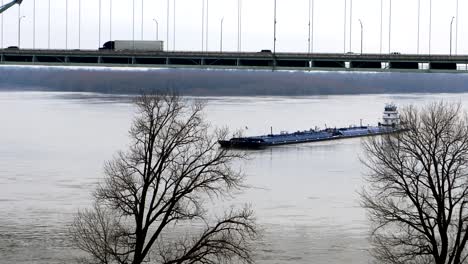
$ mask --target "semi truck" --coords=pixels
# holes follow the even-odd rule
[[[103,47],[99,49],[101,50],[105,50],[126,51],[164,51],[164,42],[162,41],[156,41],[138,40],[132,41],[134,40],[116,40],[114,41],[109,41],[103,44]]]

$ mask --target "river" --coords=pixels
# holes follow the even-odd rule
[[[103,162],[112,158],[116,151],[124,149],[128,141],[127,134],[133,114],[133,107],[126,96],[112,96],[89,93],[29,92],[0,92],[0,263],[71,263],[78,252],[70,248],[67,234],[68,226],[77,210],[91,205],[91,193],[103,175]],[[365,211],[359,206],[359,191],[364,187],[363,176],[365,169],[361,162],[361,138],[337,141],[283,146],[250,152],[250,159],[240,165],[246,174],[246,181],[251,188],[237,196],[236,203],[251,205],[264,232],[262,240],[257,247],[256,255],[257,263],[370,263],[368,236],[370,227]],[[228,127],[232,130],[243,129],[246,135],[266,134],[273,128],[273,132],[303,130],[315,127],[339,127],[354,124],[376,124],[380,120],[384,105],[390,101],[401,107],[411,104],[420,105],[440,99],[468,104],[468,94],[394,94],[388,95],[324,96],[304,97],[207,97],[206,118],[214,127]]]

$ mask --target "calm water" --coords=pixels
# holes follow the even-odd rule
[[[91,205],[90,194],[101,177],[103,161],[111,159],[116,150],[124,148],[127,142],[127,133],[134,110],[125,97],[111,97],[95,94],[24,92],[0,92],[0,263],[69,263],[77,253],[70,246],[67,239],[67,227],[77,210]],[[251,203],[265,232],[263,241],[258,246],[258,263],[368,263],[372,261],[367,253],[369,224],[364,211],[360,207],[357,193],[363,186],[362,175],[365,171],[359,160],[361,153],[360,138],[340,141],[286,146],[251,152],[251,160],[241,165],[247,175],[247,183],[254,187],[240,195],[236,203]],[[468,94],[447,94],[425,95],[326,96],[301,98],[287,97],[234,98],[207,98],[206,118],[216,126],[227,126],[233,130],[244,129],[247,135],[266,134],[272,126],[275,131],[308,129],[315,126],[324,127],[345,126],[359,123],[362,118],[364,124],[377,124],[385,103],[394,102],[400,106],[411,104],[421,105],[434,100],[460,101],[468,106]]]

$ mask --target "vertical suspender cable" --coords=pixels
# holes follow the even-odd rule
[[[456,28],[455,39],[456,37],[455,44],[455,53],[457,56],[458,52],[458,40],[459,18],[459,0],[457,0],[456,5]]]
[[[173,49],[175,52],[176,48],[176,0],[174,0],[173,5]]]
[[[420,15],[421,4],[421,0],[418,0],[418,14],[417,18],[418,16],[417,31],[418,31],[417,36],[417,54],[421,53],[420,52],[420,17],[421,13]]]
[[[349,11],[350,13],[349,24],[350,22],[349,27],[349,50],[352,51],[352,26],[353,22],[352,18],[353,14],[353,0],[350,0],[350,11]]]
[[[382,54],[383,44],[383,0],[381,0],[380,7],[380,54]]]
[[[49,0],[48,3],[48,49],[50,49],[50,39],[51,23],[51,1]]]
[[[344,31],[343,48],[343,53],[346,53],[346,38],[347,22],[347,0],[344,0]]]
[[[390,54],[391,50],[391,34],[392,18],[392,0],[389,0],[389,31],[388,35],[389,33],[388,46],[388,51]]]
[[[205,0],[202,0],[202,24],[201,41],[201,48],[202,46],[201,50],[203,53],[204,49],[204,36],[205,32],[204,34],[205,26]]]

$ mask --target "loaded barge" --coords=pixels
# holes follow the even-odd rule
[[[330,128],[321,130],[317,129],[313,129],[305,131],[300,131],[292,133],[283,132],[279,134],[274,134],[272,133],[268,135],[247,137],[239,137],[228,140],[220,140],[218,141],[222,148],[261,148],[280,145],[304,143],[313,142],[334,140],[350,138],[372,136],[400,132],[401,132],[399,114],[395,105],[390,104],[385,107],[383,115],[383,123],[380,123],[376,126],[352,126],[345,128]]]

